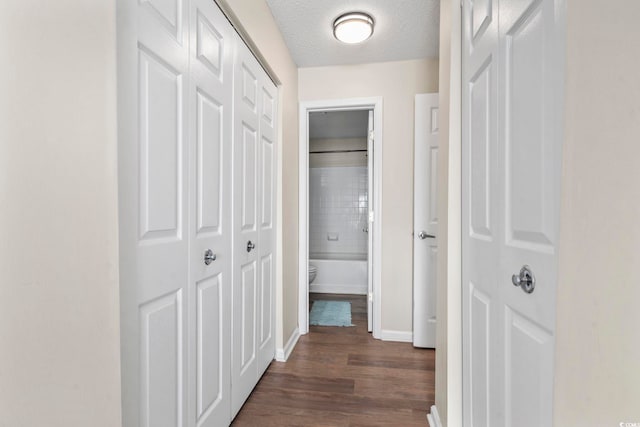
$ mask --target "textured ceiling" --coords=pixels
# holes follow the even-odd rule
[[[309,114],[309,139],[353,138],[367,137],[368,121],[368,110],[360,110],[358,111],[320,112],[313,112]]]
[[[279,27],[294,60],[299,67],[354,64],[438,57],[439,36],[439,0],[266,0]],[[333,36],[332,24],[336,17],[349,11],[361,11],[369,14],[375,19],[375,28],[372,38],[360,44],[348,45],[337,41]]]

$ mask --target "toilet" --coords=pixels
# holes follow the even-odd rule
[[[309,284],[311,284],[315,278],[317,273],[317,267],[313,265],[309,264],[308,269],[308,278]]]

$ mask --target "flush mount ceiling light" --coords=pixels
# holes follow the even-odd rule
[[[370,15],[360,12],[351,12],[342,15],[335,19],[333,26],[333,30],[335,38],[342,42],[350,44],[354,44],[362,42],[368,39],[373,34],[374,24],[374,20]]]

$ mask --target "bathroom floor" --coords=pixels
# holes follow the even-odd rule
[[[311,326],[309,334],[301,337],[296,347],[286,363],[273,362],[241,410],[232,425],[241,426],[426,426],[426,413],[434,402],[435,369],[435,350],[415,349],[410,343],[385,342],[373,339],[367,331],[366,296],[355,295],[310,294],[310,305],[317,300],[327,300],[348,301],[352,303],[352,321],[355,327],[339,327]]]

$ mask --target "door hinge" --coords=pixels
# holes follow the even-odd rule
[[[369,214],[369,222],[372,223],[374,222],[374,211],[370,211]]]
[[[368,296],[369,301],[372,302],[373,302],[373,293],[369,293]]]
[[[374,131],[372,131],[374,130],[370,131],[368,136],[371,141],[375,140],[374,139]]]

